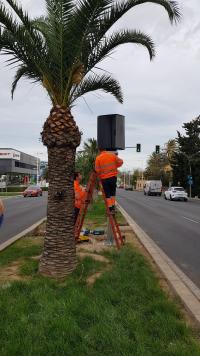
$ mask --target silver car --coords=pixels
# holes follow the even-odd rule
[[[183,187],[172,187],[170,188],[166,191],[164,193],[164,198],[167,200],[182,200],[186,202],[188,201],[188,195],[185,191]]]

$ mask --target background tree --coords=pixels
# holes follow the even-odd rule
[[[169,164],[172,159],[175,152],[177,151],[178,147],[176,139],[171,139],[165,144],[165,148],[164,151],[169,161]]]
[[[145,177],[149,180],[161,180],[163,185],[166,186],[168,186],[169,182],[169,176],[166,172],[165,168],[169,163],[166,153],[164,151],[159,154],[155,154],[157,153],[153,152],[149,159],[147,163],[147,167],[145,171]]]
[[[173,158],[178,146],[176,141],[175,139],[171,139],[163,146],[165,147],[161,150],[160,154],[152,153],[147,163],[147,167],[145,171],[145,176],[147,180],[161,179],[162,183],[164,186],[168,186],[172,183],[173,171],[171,164],[171,162]]]
[[[172,162],[175,153],[177,152],[178,146],[176,139],[170,139],[165,145],[164,152],[166,155],[167,159],[167,163],[165,167],[164,166],[164,171],[166,175],[166,179],[167,185],[171,186],[173,181],[173,169],[171,165],[171,160]]]
[[[135,169],[133,172],[133,173],[131,177],[131,186],[132,184],[133,188],[136,188],[137,179],[139,178],[143,178],[141,177],[144,176],[144,172],[143,171],[139,169]]]
[[[46,10],[44,16],[38,19],[31,19],[16,0],[5,0],[0,2],[0,53],[7,57],[8,64],[18,66],[12,86],[12,96],[19,80],[23,77],[42,85],[47,92],[52,104],[52,108],[49,116],[45,122],[42,133],[42,140],[48,151],[49,185],[47,222],[43,253],[40,264],[40,272],[45,275],[57,277],[63,277],[75,268],[77,262],[75,249],[73,217],[74,205],[73,176],[75,165],[76,148],[80,145],[81,134],[71,113],[71,108],[79,97],[91,91],[100,89],[111,94],[121,103],[123,102],[122,92],[118,82],[99,67],[99,63],[110,55],[117,46],[128,43],[137,44],[147,47],[151,60],[155,54],[153,42],[149,36],[138,31],[130,30],[112,30],[112,26],[125,14],[131,9],[140,4],[149,2],[161,5],[167,12],[171,22],[176,22],[180,16],[179,9],[176,1],[166,0],[126,0],[122,1],[102,0],[45,0]]]
[[[93,138],[89,138],[86,143],[84,141],[83,150],[77,153],[76,158],[76,162],[75,167],[76,165],[76,170],[80,172],[83,178],[82,181],[85,185],[88,182],[90,173],[94,168],[94,165],[95,159],[98,153],[97,140]]]
[[[189,190],[188,181],[188,175],[190,175],[190,169],[193,179],[192,192],[193,196],[198,195],[200,196],[200,116],[195,119],[187,123],[182,124],[185,131],[185,135],[180,133],[179,131],[177,132],[178,136],[177,139],[178,149],[173,156],[171,160],[171,164],[173,169],[173,184],[175,185],[179,184],[188,190]]]
[[[42,178],[46,180],[48,183],[48,168],[47,166],[44,170]]]

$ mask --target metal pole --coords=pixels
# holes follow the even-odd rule
[[[114,238],[111,224],[109,218],[107,220],[107,230],[106,232],[107,238],[105,242],[106,245],[112,245],[110,246],[114,245]]]
[[[191,184],[189,185],[189,196],[190,196],[190,199],[192,195],[192,185]],[[189,161],[189,171],[190,171],[190,176],[191,176],[191,163],[190,160],[188,160]],[[191,182],[190,182],[191,183]]]
[[[38,157],[38,153],[37,156],[37,175],[36,180],[38,186],[38,162],[39,158]]]
[[[124,188],[125,190],[126,178],[126,173],[124,171]]]

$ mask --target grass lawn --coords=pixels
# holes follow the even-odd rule
[[[105,205],[103,201],[101,196],[99,196],[94,203],[90,206],[89,206],[87,214],[85,219],[84,226],[90,228],[102,227],[103,226],[105,227],[107,224],[107,219]],[[118,210],[117,215],[117,220],[120,225],[125,225],[127,224],[126,221],[121,213]]]
[[[108,262],[96,260],[89,256],[80,260],[76,270],[69,277],[62,281],[57,281],[41,277],[37,274],[38,260],[32,257],[41,254],[42,242],[42,237],[25,237],[0,254],[1,267],[0,274],[13,263],[19,263],[19,267],[16,273],[21,280],[2,283],[0,289],[0,356],[38,356],[42,355],[63,356],[188,356],[200,356],[200,343],[194,340],[193,332],[185,324],[178,306],[168,299],[164,292],[159,287],[158,282],[146,261],[132,246],[126,245],[122,250],[108,249],[99,253]],[[88,277],[100,271],[104,273],[92,285],[88,285]]]

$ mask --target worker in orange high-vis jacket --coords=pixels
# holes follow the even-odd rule
[[[81,207],[84,202],[86,195],[86,193],[82,186],[80,184],[82,177],[80,173],[79,172],[75,172],[74,175],[74,183],[75,201],[74,214],[74,218],[75,224]]]
[[[116,194],[117,176],[118,172],[118,168],[122,166],[123,162],[123,160],[119,158],[117,154],[115,153],[104,150],[100,150],[100,154],[96,157],[95,166],[95,170],[101,180],[105,194],[108,206],[111,212],[115,211]]]

